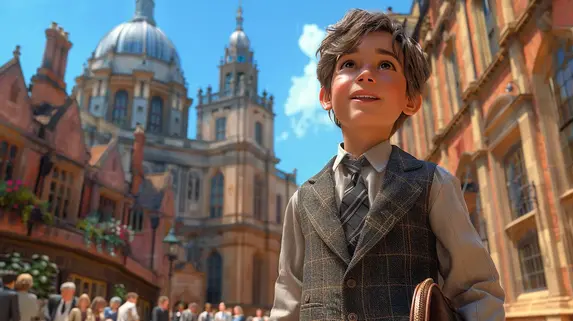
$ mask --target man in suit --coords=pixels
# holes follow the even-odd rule
[[[44,316],[46,321],[63,321],[67,320],[70,312],[77,304],[77,298],[75,297],[76,285],[72,282],[64,282],[60,287],[60,295],[52,295],[50,296],[44,312]]]
[[[181,321],[197,321],[198,319],[199,312],[198,311],[199,307],[197,303],[193,302],[188,305],[188,309],[185,310],[181,318]]]
[[[13,284],[16,278],[16,274],[7,274],[2,276],[0,280],[0,321],[20,321],[20,314],[18,301],[18,297],[16,292],[9,288],[4,286],[4,284]]]
[[[158,300],[158,305],[153,309],[152,314],[152,321],[169,321],[169,300],[167,296],[160,296]]]

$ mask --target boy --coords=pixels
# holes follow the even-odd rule
[[[420,110],[422,89],[430,74],[428,64],[418,44],[406,35],[401,25],[382,13],[352,10],[339,22],[330,28],[318,51],[320,58],[316,73],[321,84],[320,99],[323,109],[333,113],[335,123],[342,129],[343,142],[338,148],[338,153],[319,173],[302,185],[290,200],[286,211],[273,310],[270,320],[369,320],[408,320],[414,287],[430,276],[437,282],[442,277],[442,290],[466,320],[504,320],[504,295],[495,266],[471,224],[458,180],[444,169],[428,162],[418,160],[395,146],[391,146],[388,140],[406,119]]]

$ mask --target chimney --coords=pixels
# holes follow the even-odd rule
[[[140,186],[143,181],[144,177],[143,164],[144,155],[145,137],[145,133],[140,123],[137,123],[136,128],[134,132],[134,139],[133,146],[131,164],[132,180],[131,193],[136,196],[140,191]]]
[[[55,82],[60,88],[65,91],[66,85],[64,81],[67,64],[68,53],[72,45],[72,44],[69,40],[69,33],[67,32],[55,22],[52,22],[51,26],[45,31],[46,37],[46,42],[45,49],[41,66],[37,72],[37,76],[48,79]]]

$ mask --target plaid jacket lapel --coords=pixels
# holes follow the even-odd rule
[[[309,184],[308,193],[304,196],[302,204],[308,218],[317,233],[327,246],[347,265],[350,263],[350,255],[348,251],[347,243],[343,228],[338,215],[338,208],[336,205],[334,179],[332,173],[332,168],[335,158],[332,158],[324,168],[315,176],[308,181]]]
[[[392,150],[388,164],[386,168],[382,185],[370,209],[353,257],[348,267],[347,271],[351,270],[377,243],[389,233],[396,224],[412,207],[422,192],[423,187],[416,178],[418,174],[417,171],[424,166],[424,162],[418,160],[395,146],[392,146]]]

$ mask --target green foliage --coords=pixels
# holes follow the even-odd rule
[[[122,299],[122,301],[125,300],[125,299],[127,295],[127,291],[124,285],[125,284],[115,284],[113,287],[113,292],[112,296],[116,296]]]
[[[100,214],[96,212],[91,214],[77,223],[77,227],[84,232],[84,239],[87,245],[91,245],[93,241],[99,250],[104,242],[106,244],[111,254],[114,254],[114,248],[126,248],[133,241],[134,233],[127,225],[122,225],[120,220],[116,220],[112,218],[102,221]]]
[[[49,256],[35,254],[29,259],[22,258],[21,254],[17,252],[13,252],[0,259],[0,273],[13,273],[18,275],[23,273],[27,273],[31,274],[34,280],[34,284],[31,292],[35,293],[38,298],[45,299],[51,294],[56,293],[56,278],[59,272],[58,266],[54,263],[50,262]]]
[[[26,186],[19,180],[10,180],[0,182],[0,210],[5,211],[10,211],[16,213],[20,216],[23,223],[26,225],[31,218],[34,222],[40,220],[46,224],[50,224],[53,222],[53,218],[48,209],[48,203],[42,201],[35,195],[31,189]]]

